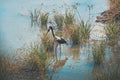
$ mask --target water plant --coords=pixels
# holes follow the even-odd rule
[[[39,15],[38,11],[36,9],[32,12],[31,10],[30,15],[31,21],[36,21],[37,22]]]
[[[39,19],[41,23],[41,27],[42,27],[46,29],[47,27],[47,25],[49,14],[50,13],[44,12],[41,11],[39,15],[40,16]]]
[[[39,12],[35,9],[35,10],[30,12],[31,23],[31,27],[35,25],[38,25],[39,24],[38,20],[39,16]]]
[[[27,54],[27,66],[32,68],[31,69],[31,70],[40,72],[41,74],[44,73],[44,72],[46,68],[46,66],[47,54],[43,46],[41,46],[38,44],[33,43],[35,44],[31,45],[30,49],[31,50],[27,51],[28,56]]]
[[[64,25],[63,34],[63,35],[66,39],[70,39],[74,31],[74,25]]]
[[[57,25],[58,29],[61,30],[62,30],[63,25],[64,21],[64,16],[61,14],[57,14],[57,12],[54,16],[54,20]]]
[[[7,80],[8,76],[7,78],[8,75],[7,64],[8,60],[7,62],[6,59],[4,55],[2,54],[0,54],[0,79],[5,80]]]
[[[82,20],[81,20],[79,24],[80,26],[80,30],[79,28],[80,32],[80,38],[81,40],[80,39],[81,42],[85,42],[89,40],[91,30],[92,30],[91,24]]]
[[[104,27],[105,33],[106,31],[107,38],[110,44],[110,45],[114,45],[117,41],[119,39],[117,39],[119,35],[118,36],[119,32],[119,28],[118,25],[117,27],[115,23],[111,22],[105,25],[107,26]]]
[[[94,80],[119,80],[120,78],[119,73],[120,75],[120,65],[118,64],[111,64],[113,65],[108,65],[100,70],[96,71],[94,77],[95,75]],[[98,67],[98,69],[99,69],[99,68]],[[99,72],[98,73],[98,71],[99,71]]]
[[[102,63],[103,63],[104,58],[105,54],[105,42],[100,42],[102,43],[97,44],[99,43],[95,43],[93,47],[92,48],[92,52],[94,63],[100,65]]]
[[[47,34],[46,36],[46,32],[42,32],[40,36],[41,40],[41,43],[44,47],[47,52],[55,50],[54,49],[54,40],[52,35],[51,34]]]
[[[75,25],[73,30],[74,30],[72,34],[71,35],[71,39],[70,37],[71,41],[72,39],[73,45],[79,45],[80,43],[80,27],[77,25]]]
[[[75,17],[74,13],[73,13],[69,11],[65,11],[65,17],[64,21],[65,25],[70,25],[74,23],[75,21]]]

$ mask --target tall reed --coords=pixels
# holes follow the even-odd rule
[[[73,13],[69,11],[65,11],[65,17],[64,21],[65,25],[72,24],[74,24],[75,20],[75,16],[74,13]]]
[[[62,30],[64,22],[64,16],[61,14],[57,14],[57,12],[54,16],[54,20],[57,25],[58,29],[61,30]]]
[[[100,65],[102,63],[103,63],[104,58],[105,54],[105,42],[101,42],[100,44],[96,43],[94,45],[92,48],[92,52],[94,63]]]
[[[41,23],[41,27],[44,27],[46,29],[47,28],[47,24],[49,15],[49,13],[45,12],[40,12],[39,17],[40,15],[39,19]]]
[[[118,40],[119,32],[120,30],[118,26],[116,26],[116,24],[111,22],[107,24],[104,28],[104,29],[106,33],[109,44],[112,45],[116,44],[117,40]]]
[[[47,52],[55,50],[54,49],[54,39],[52,35],[53,34],[48,33],[46,36],[46,32],[42,32],[41,36],[40,34],[41,42],[41,43],[44,47]]]
[[[91,24],[82,20],[81,20],[79,24],[80,26],[80,37],[81,41],[80,39],[81,42],[85,42],[89,40],[91,29],[92,31]]]
[[[33,43],[35,44],[31,45],[30,50],[26,52],[28,53],[27,60],[27,66],[32,68],[30,69],[36,71],[37,71],[41,73],[42,74],[45,72],[46,66],[47,54],[43,46],[41,46],[38,44]]]
[[[36,9],[32,12],[31,10],[30,15],[31,21],[36,21],[37,22],[39,15],[38,11]]]
[[[111,65],[105,66],[105,68],[102,68],[100,71],[100,69],[96,72],[95,72],[94,76],[95,76],[93,80],[119,80],[120,78],[119,74],[120,76],[120,65],[118,64],[113,64]]]
[[[0,54],[0,79],[3,80],[8,80],[8,74],[7,65],[8,61],[5,60],[7,60],[3,54]]]
[[[71,39],[70,37],[71,41],[72,39],[73,45],[79,45],[80,43],[80,26],[79,25],[75,25],[73,30],[74,30],[72,34],[71,32]]]
[[[38,21],[39,16],[39,12],[35,9],[35,10],[30,12],[31,23],[31,27],[38,25],[39,25],[39,19]]]

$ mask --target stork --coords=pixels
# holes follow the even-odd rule
[[[61,44],[67,44],[66,40],[60,37],[56,36],[55,35],[53,29],[52,25],[51,27],[50,25],[47,31],[47,32],[46,36],[50,30],[51,30],[54,40],[56,43],[55,48],[54,46],[55,52],[56,55],[56,52],[58,44],[60,45],[60,56],[61,54]],[[57,55],[56,56],[57,58]]]

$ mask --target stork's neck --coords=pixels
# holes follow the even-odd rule
[[[55,38],[55,33],[54,35],[53,29],[51,29],[53,37]]]

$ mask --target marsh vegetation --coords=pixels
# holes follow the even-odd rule
[[[35,9],[29,13],[29,17],[31,21],[31,26],[35,26],[29,29],[39,29],[37,34],[37,40],[33,41],[28,45],[24,45],[25,48],[19,48],[18,51],[16,49],[16,54],[10,55],[0,54],[0,79],[5,80],[80,80],[78,79],[87,80],[119,80],[120,78],[120,67],[119,63],[120,57],[119,58],[120,49],[119,51],[120,45],[120,29],[119,24],[111,20],[111,22],[104,24],[104,28],[103,29],[105,32],[106,37],[107,38],[99,40],[90,38],[93,27],[93,23],[90,22],[90,17],[86,20],[82,19],[82,18],[78,10],[78,8],[81,4],[77,3],[73,5],[65,5],[63,6],[68,6],[70,8],[63,7],[61,7],[65,9],[60,14],[60,12],[56,10],[55,12],[51,11],[46,11],[43,9]],[[54,31],[55,35],[59,36],[65,39],[68,43],[61,45],[59,44],[56,48],[56,43],[54,38],[51,33],[46,34],[49,26],[52,26]],[[112,8],[118,6],[116,2],[118,0],[112,1],[114,0],[109,0],[111,1],[109,5],[112,6],[109,8]],[[88,11],[89,17],[91,16],[90,11]],[[36,36],[36,35],[32,34],[32,36]],[[116,50],[116,52],[113,51]],[[35,27],[37,26],[38,28]],[[55,52],[56,49],[56,54]]]

